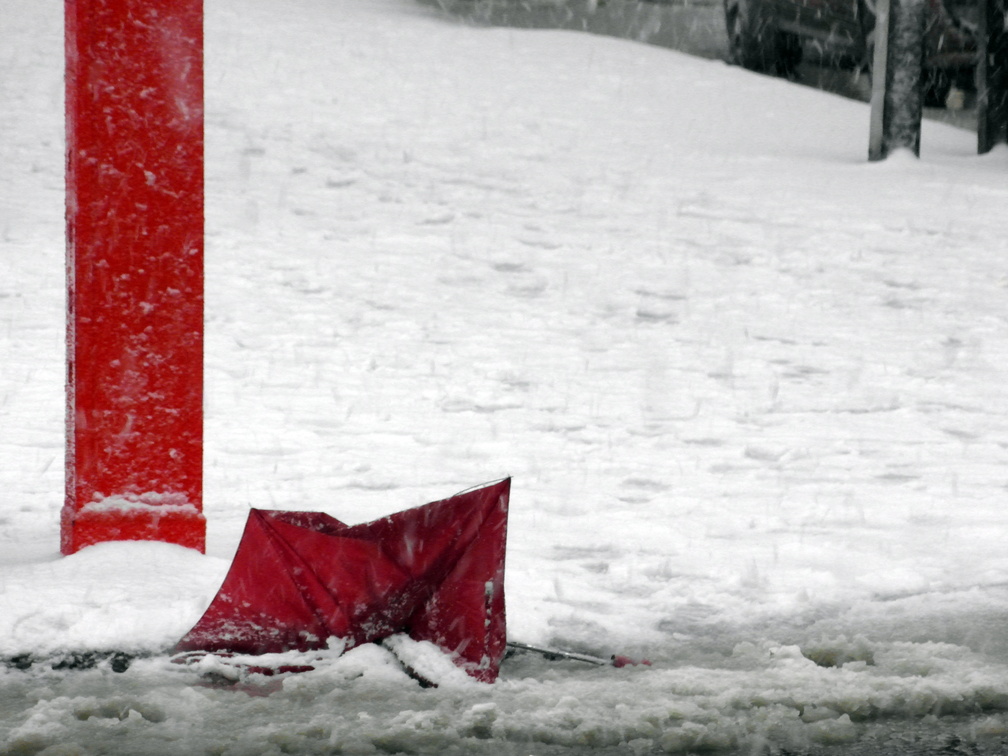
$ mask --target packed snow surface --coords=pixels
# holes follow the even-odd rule
[[[64,323],[62,4],[6,0],[0,43],[0,657],[22,660],[0,668],[0,754],[536,753],[841,752],[958,747],[996,754],[1008,739],[1008,219],[1008,151],[976,157],[974,134],[926,123],[921,155],[867,164],[867,106],[663,49],[577,33],[472,28],[408,0],[215,0],[206,3],[206,556],[166,544],[112,543],[57,555],[63,481]],[[223,660],[172,665],[167,652],[209,604],[227,569],[249,508],[319,509],[353,524],[508,475],[513,476],[506,584],[510,638],[607,657],[614,652],[649,658],[653,666],[617,669],[515,655],[492,687],[438,671],[440,687],[423,688],[383,645],[320,653],[305,674],[228,676]],[[90,670],[54,669],[68,652],[91,650],[139,655],[121,674],[107,657]],[[418,665],[439,667],[429,649],[413,647]]]

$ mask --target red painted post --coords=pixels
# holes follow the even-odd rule
[[[66,41],[68,354],[66,496],[61,519],[61,551],[67,555],[96,542],[115,540],[160,540],[204,550],[206,522],[202,514],[203,243],[203,129],[202,0],[65,0]]]

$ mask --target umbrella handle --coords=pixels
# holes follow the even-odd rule
[[[599,666],[613,666],[618,668],[641,665],[651,666],[651,662],[647,660],[636,660],[623,655],[614,655],[609,659],[580,653],[534,646],[520,642],[508,641],[507,645],[510,649],[537,653],[550,660],[562,659],[585,662]]]

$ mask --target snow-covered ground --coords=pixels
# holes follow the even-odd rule
[[[976,157],[974,134],[926,123],[922,157],[867,164],[867,106],[667,50],[579,33],[470,28],[408,0],[208,0],[206,5],[207,209],[206,493],[208,555],[161,544],[104,544],[61,559],[57,517],[62,504],[64,269],[61,3],[5,0],[0,57],[0,657],[93,649],[145,654],[126,671],[0,667],[0,754],[538,753],[787,752],[1004,752],[1008,738],[1008,151]],[[169,664],[166,651],[198,618],[220,585],[250,506],[324,510],[349,523],[370,519],[512,474],[507,576],[509,638],[591,653],[648,656],[654,666],[618,669],[513,657],[495,686],[452,680],[423,690],[377,645],[323,658],[315,672],[208,688],[192,669]]]

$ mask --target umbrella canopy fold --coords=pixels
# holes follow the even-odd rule
[[[493,683],[506,649],[504,570],[510,478],[499,482],[363,524],[351,526],[321,512],[251,510],[235,557],[222,585],[203,616],[178,644],[176,650],[258,654],[325,648],[330,638],[342,639],[347,649],[404,632],[416,640],[432,641],[475,679]]]

